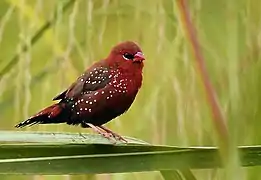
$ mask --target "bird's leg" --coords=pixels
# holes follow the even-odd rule
[[[105,131],[104,131],[100,128],[97,126],[92,125],[94,124],[88,123],[84,123],[87,125],[91,128],[96,132],[99,134],[100,134],[104,137],[110,140],[111,140],[112,136],[111,137],[111,133],[109,133]]]
[[[123,138],[123,137],[118,134],[103,126],[97,126],[99,127],[105,131],[106,132],[110,134],[116,139],[123,141],[127,143],[127,140]]]

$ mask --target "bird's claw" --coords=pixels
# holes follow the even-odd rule
[[[118,141],[116,140],[121,141],[127,143],[127,139],[126,141],[124,138],[117,134],[113,133],[105,132],[106,133],[101,133],[102,136],[110,140],[113,140],[111,139]]]
[[[113,136],[110,134],[105,132],[104,134],[102,131],[101,135],[106,138],[109,139],[111,139]]]
[[[127,143],[127,140],[125,139],[121,136],[115,133],[110,133],[112,137],[113,137],[117,140]]]
[[[120,141],[127,143],[128,141],[122,137],[120,136],[115,136],[113,137]]]
[[[127,143],[128,143],[126,139],[123,138],[123,137],[116,133],[102,126],[99,127],[105,131],[105,132],[109,134],[116,140],[121,141]]]
[[[127,143],[127,140],[126,140],[122,137],[116,133],[115,133],[108,129],[102,126],[94,126],[93,124],[87,123],[85,124],[90,127],[99,134],[103,136],[105,138],[109,140],[113,140],[115,144],[118,141],[116,140],[121,141]]]
[[[102,136],[110,141],[112,141],[115,145],[116,143],[115,138],[113,137],[111,133],[104,132],[100,132],[100,133]]]

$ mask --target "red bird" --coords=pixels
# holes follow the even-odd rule
[[[23,127],[28,125],[56,123],[66,123],[70,125],[80,125],[84,128],[89,127],[105,137],[110,139],[112,137],[125,141],[121,136],[102,126],[104,124],[127,111],[133,102],[142,84],[142,73],[144,57],[142,51],[138,45],[130,41],[125,41],[113,47],[108,57],[105,59],[95,63],[80,76],[69,88],[52,99],[61,101],[48,107],[40,111],[40,112],[26,120],[16,125],[17,128]]]

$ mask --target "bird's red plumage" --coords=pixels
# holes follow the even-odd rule
[[[106,132],[113,133],[101,126],[116,117],[127,111],[133,102],[142,84],[142,76],[143,62],[144,58],[141,50],[139,46],[133,42],[129,41],[126,41],[115,46],[111,51],[107,58],[95,63],[89,68],[66,90],[56,96],[53,100],[60,100],[60,102],[46,108],[27,120],[20,123],[15,127],[23,127],[27,125],[55,123],[65,123],[73,125],[81,124],[82,127],[91,127],[95,129],[96,126]]]

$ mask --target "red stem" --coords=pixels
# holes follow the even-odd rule
[[[226,123],[224,115],[223,115],[216,96],[215,90],[212,85],[206,68],[205,63],[204,57],[202,53],[198,39],[196,34],[196,30],[191,20],[186,0],[177,0],[177,3],[179,7],[182,22],[185,30],[187,34],[189,40],[191,44],[193,53],[195,57],[196,64],[205,89],[207,100],[210,106],[213,118],[213,123],[216,128],[219,137],[220,143],[221,148],[228,148],[228,132]]]

